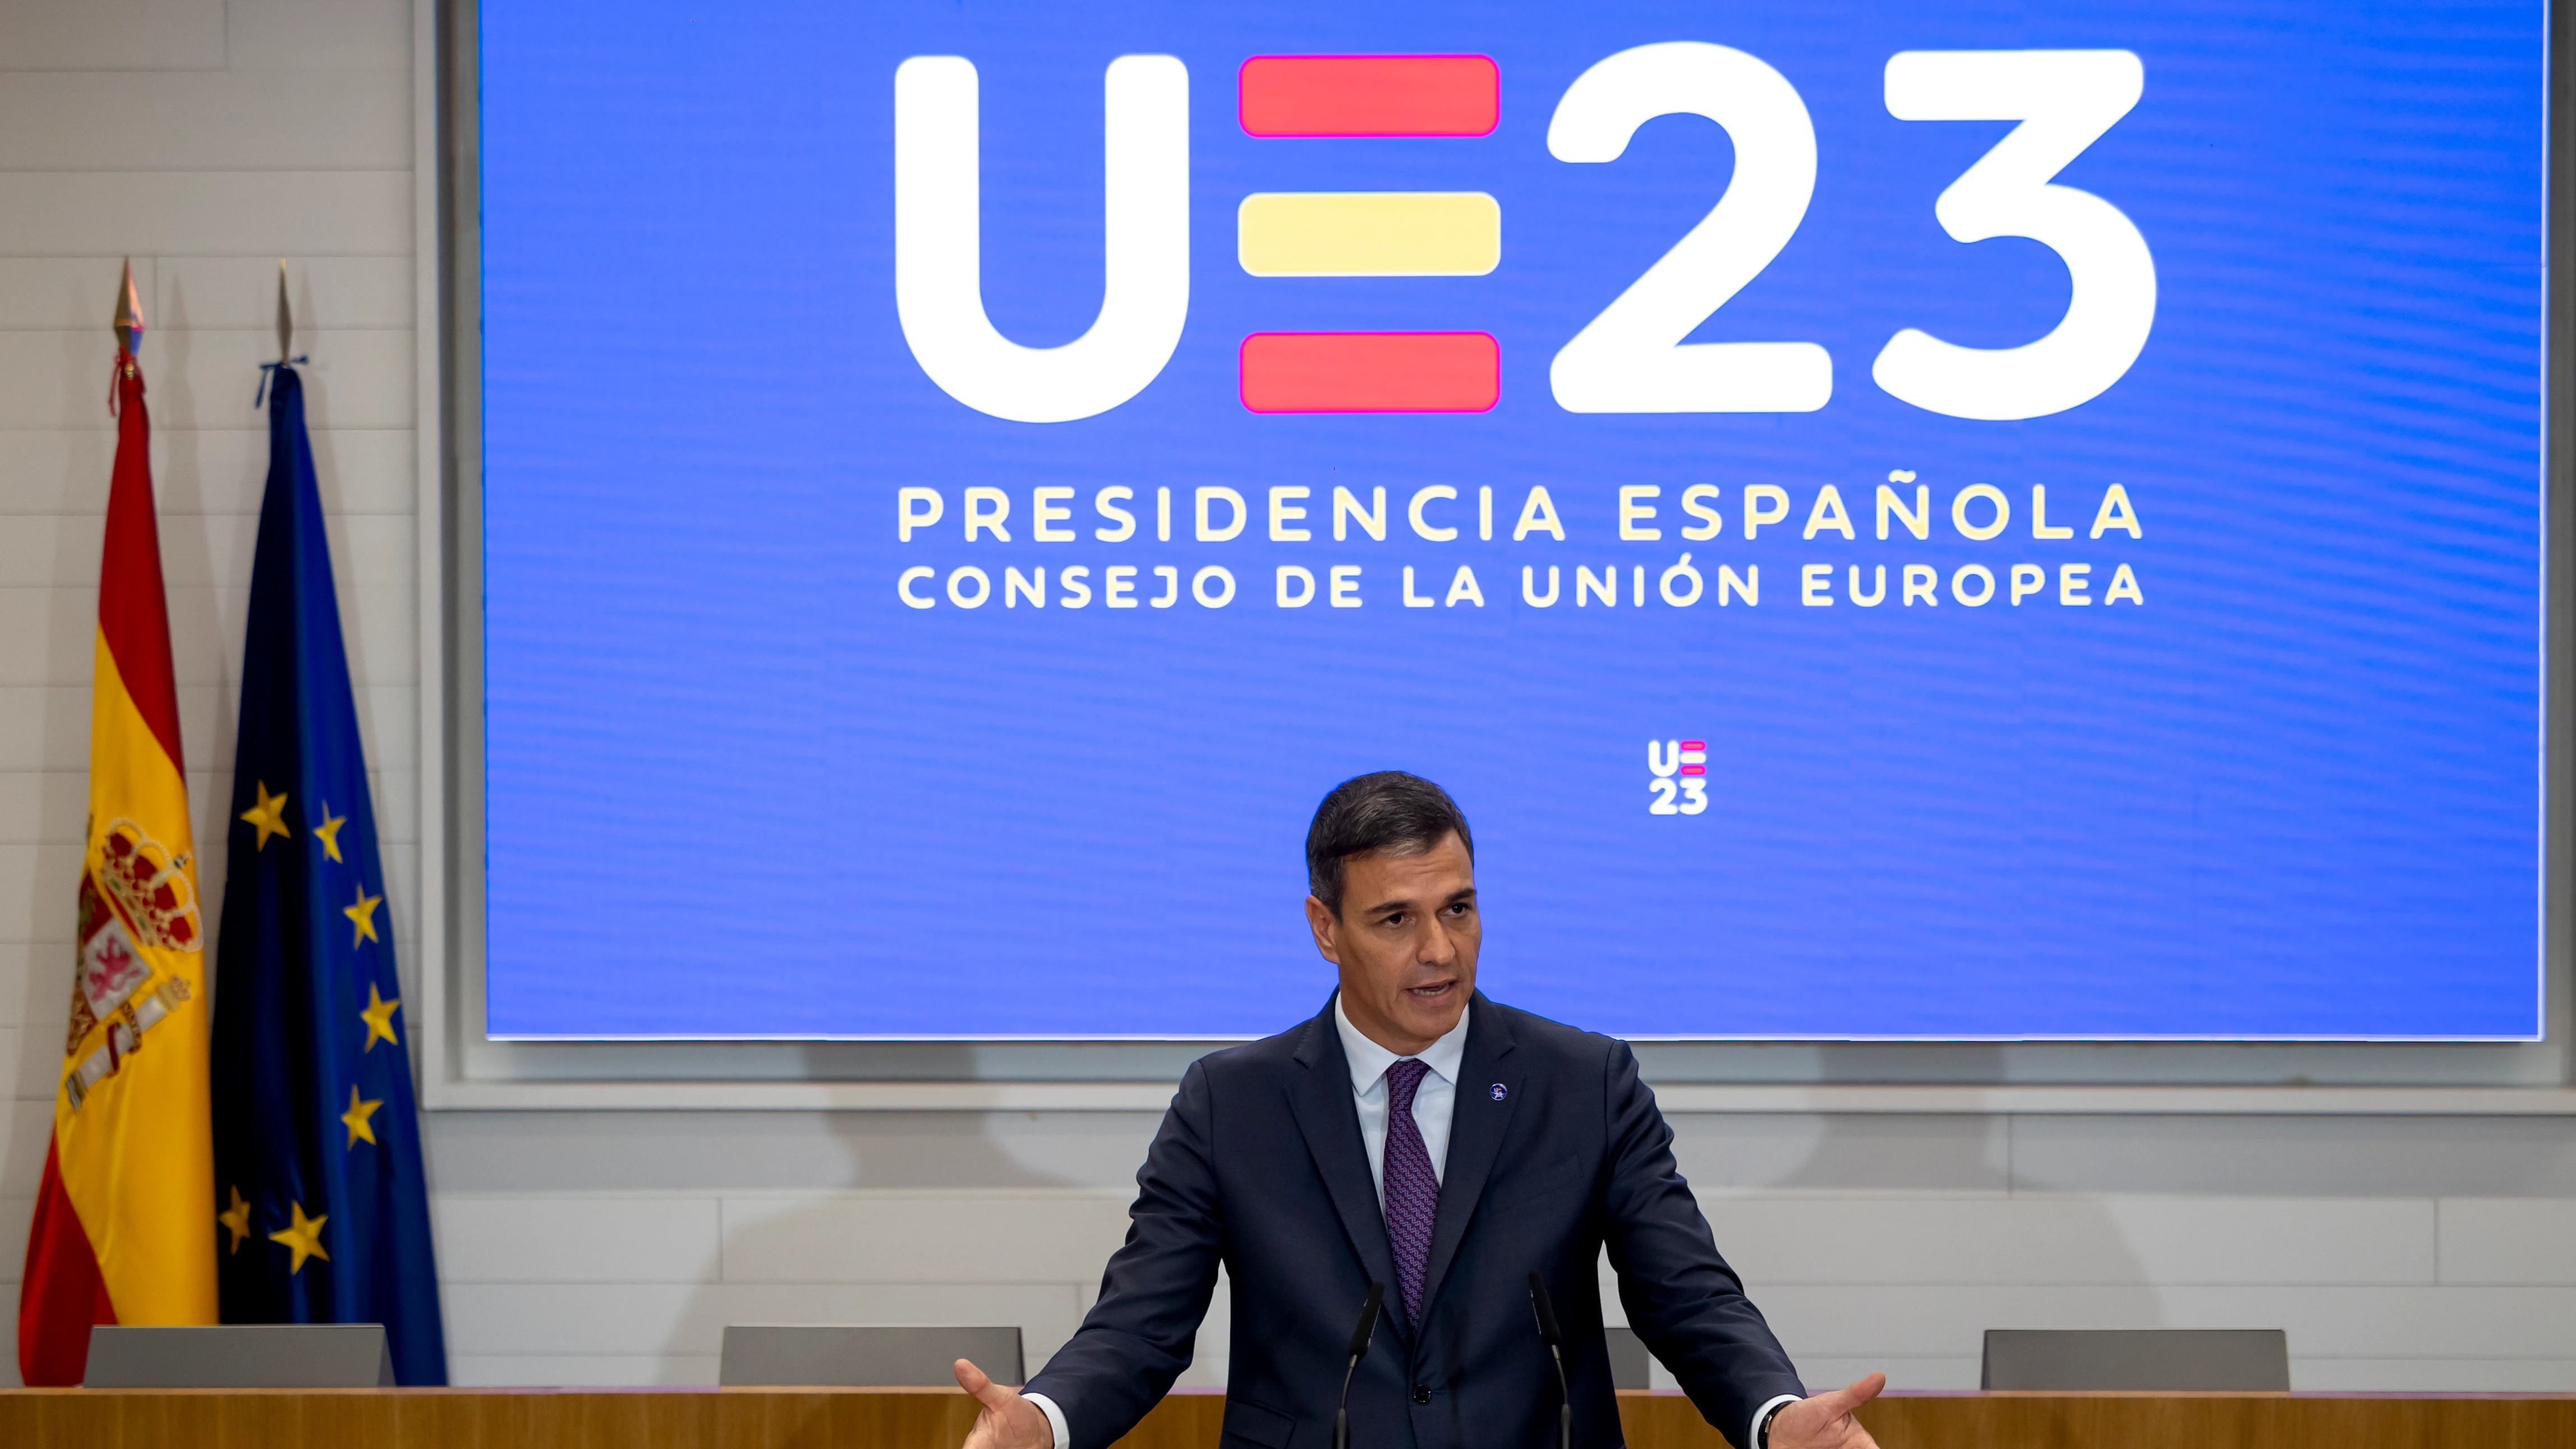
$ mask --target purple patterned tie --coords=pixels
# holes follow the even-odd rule
[[[1429,1250],[1438,1206],[1439,1184],[1413,1111],[1417,1090],[1429,1067],[1417,1058],[1398,1059],[1388,1070],[1388,1117],[1382,1164],[1385,1218],[1402,1300],[1409,1324],[1419,1327]]]

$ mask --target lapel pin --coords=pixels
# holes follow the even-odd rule
[[[1504,1084],[1498,1082],[1491,1085],[1491,1099],[1497,1102],[1505,1101],[1507,1095],[1507,1090]]]

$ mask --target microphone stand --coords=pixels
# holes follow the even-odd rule
[[[1349,1449],[1348,1395],[1356,1367],[1368,1351],[1382,1307],[1385,1291],[1383,1282],[1372,1281],[1369,1286],[1361,1316],[1351,1336],[1348,1348],[1348,1364],[1337,1407],[1331,1449]]]
[[[1558,1449],[1572,1449],[1573,1414],[1562,1354],[1562,1336],[1540,1274],[1532,1270],[1527,1281],[1534,1315],[1539,1333],[1551,1356],[1560,1385],[1560,1399]]]

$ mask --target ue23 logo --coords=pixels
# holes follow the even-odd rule
[[[1649,770],[1650,814],[1694,816],[1705,812],[1709,803],[1706,793],[1706,746],[1704,740],[1649,740],[1647,750]]]
[[[1035,349],[1009,340],[992,325],[981,300],[979,82],[973,62],[960,56],[911,56],[895,70],[895,276],[899,321],[916,362],[953,399],[994,417],[1039,424],[1098,416],[1138,395],[1170,362],[1185,323],[1189,296],[1188,69],[1172,55],[1120,55],[1105,72],[1105,285],[1099,314],[1085,334],[1061,346]],[[1647,120],[1676,113],[1703,116],[1726,129],[1737,157],[1733,176],[1706,216],[1554,354],[1549,379],[1556,404],[1577,413],[1777,413],[1818,411],[1832,396],[1832,358],[1812,341],[1685,343],[1687,337],[1779,256],[1806,215],[1818,170],[1815,131],[1802,98],[1784,75],[1756,56],[1721,44],[1678,40],[1620,50],[1583,71],[1557,102],[1546,134],[1550,155],[1569,164],[1613,163]],[[2053,249],[2072,276],[2068,309],[2047,334],[2013,347],[1968,347],[1904,326],[1875,355],[1870,378],[1885,392],[1928,413],[2002,422],[2065,412],[2103,393],[2137,361],[2153,324],[2158,290],[2153,259],[2140,230],[2111,201],[2052,179],[2130,111],[2143,95],[2143,62],[2130,50],[1901,51],[1885,64],[1884,104],[1898,120],[2021,122],[1937,196],[1934,216],[1957,242],[2023,237]],[[1307,215],[1361,215],[1376,201],[1443,202],[1471,228],[1490,221],[1499,258],[1499,203],[1480,193],[1315,193],[1247,196],[1239,229],[1285,208]],[[1294,411],[1481,411],[1493,404],[1488,391],[1463,407],[1321,406]],[[1455,269],[1376,271],[1371,275],[1472,275],[1493,270],[1489,258]],[[1365,129],[1255,132],[1259,134],[1472,134]],[[1286,275],[1262,269],[1248,232],[1241,250],[1253,275]],[[1481,367],[1494,367],[1491,337],[1467,332],[1482,350]],[[1396,63],[1482,57],[1350,57]],[[1373,334],[1333,334],[1340,346]]]

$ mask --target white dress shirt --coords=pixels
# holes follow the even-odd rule
[[[1385,1074],[1400,1057],[1366,1036],[1350,1021],[1337,992],[1334,1003],[1334,1017],[1348,1063],[1365,1150],[1383,1213],[1385,1148],[1390,1091]],[[1436,1181],[1445,1182],[1445,1163],[1457,1091],[1457,1077],[1465,1047],[1471,1013],[1462,1011],[1458,1024],[1417,1056],[1429,1070],[1417,1086],[1412,1114],[1423,1140]]]
[[[1366,1155],[1383,1213],[1385,1149],[1389,1101],[1386,1073],[1400,1057],[1366,1036],[1349,1020],[1338,992],[1334,1000],[1334,1018],[1349,1068]],[[1458,1087],[1457,1079],[1473,1012],[1462,1011],[1458,1024],[1417,1056],[1428,1069],[1417,1088],[1412,1111],[1437,1181],[1445,1182],[1445,1163]],[[1060,1407],[1043,1394],[1023,1395],[1047,1417],[1055,1449],[1073,1449],[1068,1426]],[[1781,1406],[1796,1401],[1794,1396],[1780,1396],[1758,1408],[1744,1444],[1750,1449],[1759,1444],[1762,1425]]]

